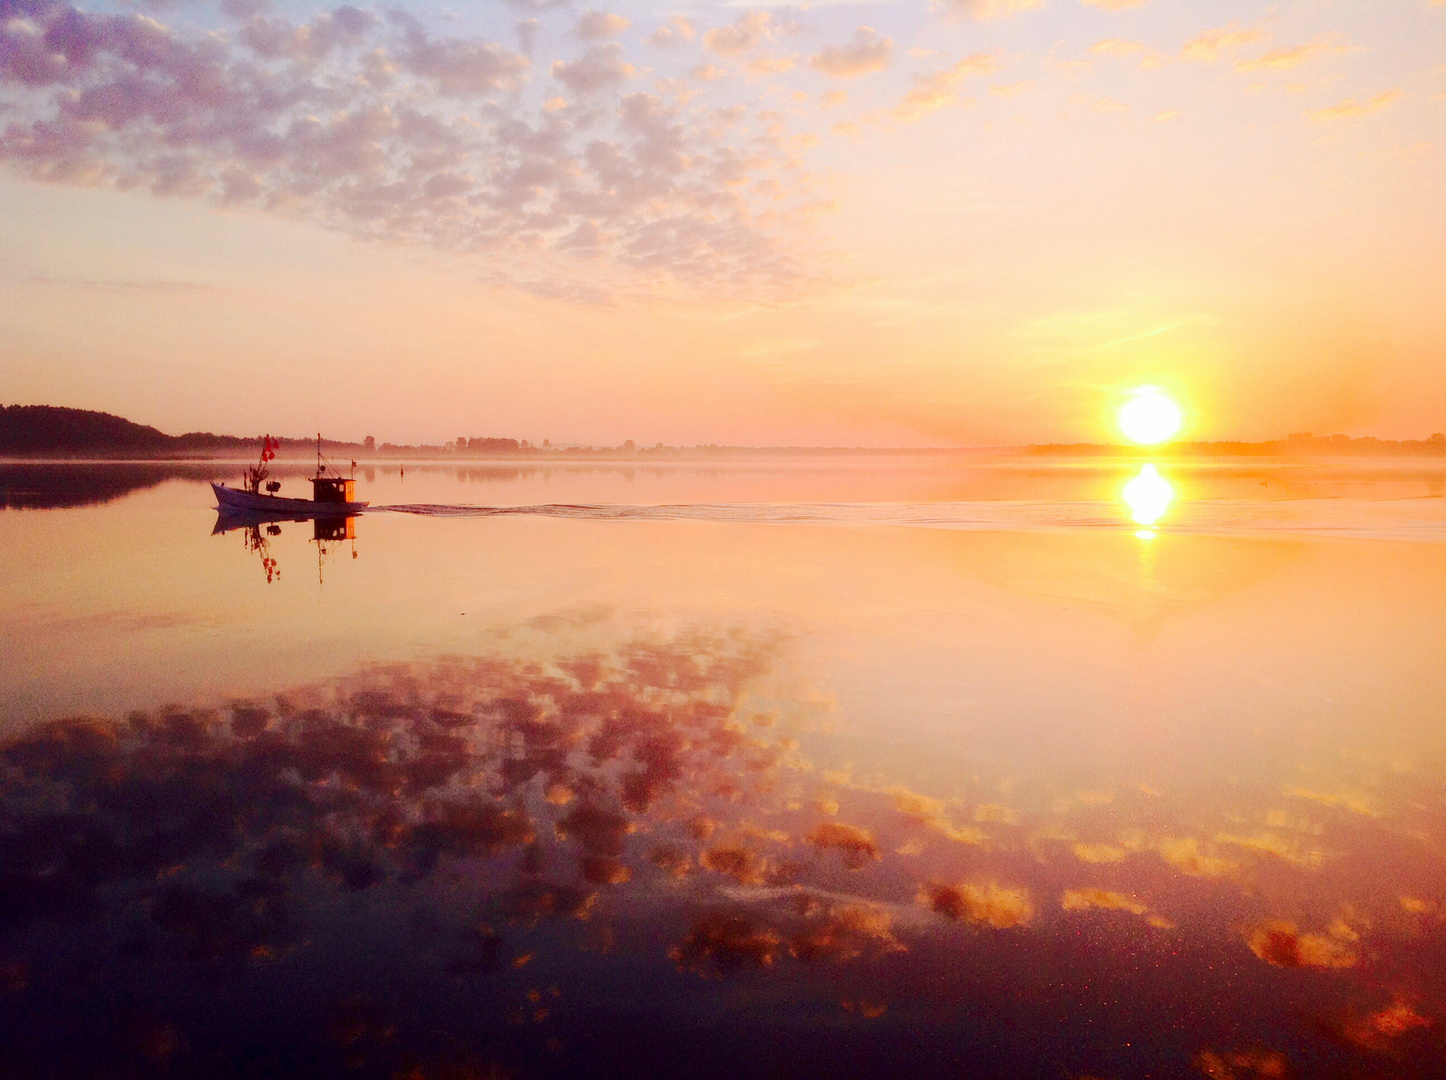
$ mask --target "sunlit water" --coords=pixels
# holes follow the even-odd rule
[[[205,480],[233,466],[0,466],[0,815],[0,1076],[675,1076],[1326,1077],[1446,1075],[1446,676],[1446,469],[1431,460],[1360,467],[1152,463],[1171,495],[1142,511],[1124,493],[1145,462],[1053,466],[921,457],[799,458],[636,466],[393,465],[358,472],[360,493],[377,507],[346,527],[284,521],[220,531]]]

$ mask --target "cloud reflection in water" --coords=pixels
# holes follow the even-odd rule
[[[786,650],[782,640],[739,632],[701,632],[519,659],[500,654],[371,668],[342,681],[216,712],[176,708],[117,721],[82,718],[43,724],[0,747],[0,1038],[16,1075],[374,1076],[593,1075],[1000,1075],[1027,1076],[1266,1075],[1429,1075],[1442,1065],[1443,926],[1433,899],[1395,900],[1393,876],[1418,878],[1425,853],[1369,816],[1317,802],[1272,818],[1248,792],[1226,793],[1229,813],[1262,818],[1259,830],[1212,828],[1203,809],[1126,788],[970,806],[893,783],[860,782],[815,768],[806,695],[784,696],[775,674]],[[1370,851],[1374,880],[1360,877],[1361,852]]]

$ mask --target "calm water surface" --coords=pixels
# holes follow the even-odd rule
[[[1140,464],[1048,465],[895,457],[519,467],[499,462],[362,469],[360,492],[378,508],[347,525],[218,523],[206,479],[235,477],[233,465],[0,465],[0,976],[0,1077],[920,1076],[1045,1078],[1244,1077],[1438,1077],[1446,1074],[1446,470],[1432,464],[1159,467],[1173,498],[1150,528],[1120,496]]]

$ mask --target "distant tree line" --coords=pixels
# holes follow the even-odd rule
[[[1446,455],[1446,435],[1438,433],[1422,440],[1385,440],[1372,437],[1295,433],[1282,440],[1255,442],[1229,441],[1171,443],[1167,449],[1126,447],[1115,444],[1046,444],[1020,448],[903,450],[856,447],[750,447],[701,444],[694,446],[637,446],[632,439],[616,446],[555,445],[501,437],[464,437],[439,445],[392,444],[368,435],[362,443],[322,440],[322,450],[334,457],[439,458],[460,455],[481,456],[641,458],[698,455],[938,454],[1019,453],[1042,456],[1100,456],[1120,454],[1239,457],[1366,455],[1381,456]],[[174,436],[105,412],[43,405],[0,406],[0,458],[144,458],[249,457],[258,450],[260,438],[193,432]],[[315,439],[281,438],[282,456],[298,458],[314,451]]]
[[[153,453],[172,449],[175,439],[152,427],[138,424],[112,414],[60,407],[11,405],[0,409],[0,452],[13,456],[75,453],[80,454],[107,452],[119,450]]]
[[[1294,452],[1366,454],[1382,454],[1387,455],[1429,453],[1441,454],[1446,452],[1446,434],[1436,432],[1424,440],[1383,440],[1372,436],[1352,437],[1343,434],[1321,435],[1306,432],[1290,434],[1286,441],[1287,451]]]
[[[39,405],[0,406],[0,457],[182,457],[208,454],[249,455],[258,448],[260,436],[246,437],[195,432],[174,436],[108,413],[74,408]],[[280,439],[282,451],[304,452],[315,448],[314,439]],[[351,452],[362,449],[361,444],[322,440],[323,450]]]
[[[106,412],[44,405],[0,405],[0,458],[179,458],[203,456],[247,457],[258,451],[260,438],[192,432],[174,436]],[[362,443],[322,439],[322,451],[333,455],[431,456],[440,457],[459,452],[481,455],[502,455],[551,450],[551,443],[546,441],[539,447],[515,438],[477,437],[459,439],[456,444],[430,445],[392,444],[368,435]],[[314,451],[317,442],[309,438],[279,438],[283,457],[303,456]]]
[[[525,448],[531,449],[531,444],[525,440],[497,437],[459,437],[454,444],[457,451],[486,454],[513,453]]]
[[[1344,434],[1318,435],[1311,433],[1293,433],[1285,439],[1256,442],[1234,441],[1192,441],[1171,443],[1164,447],[1146,447],[1088,443],[1031,445],[1025,449],[1031,454],[1043,456],[1106,456],[1124,454],[1151,456],[1167,453],[1174,456],[1233,457],[1343,456],[1397,456],[1446,455],[1446,434],[1437,433],[1424,440],[1387,440],[1371,436],[1353,437]]]

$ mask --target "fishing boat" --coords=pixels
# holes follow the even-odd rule
[[[355,476],[342,476],[324,460],[321,450],[321,436],[317,436],[317,472],[311,479],[313,497],[307,500],[279,496],[280,482],[269,479],[268,462],[273,460],[280,444],[268,435],[263,440],[259,464],[247,468],[240,489],[212,482],[218,509],[224,512],[280,517],[352,516],[365,509],[370,503],[355,500]]]

